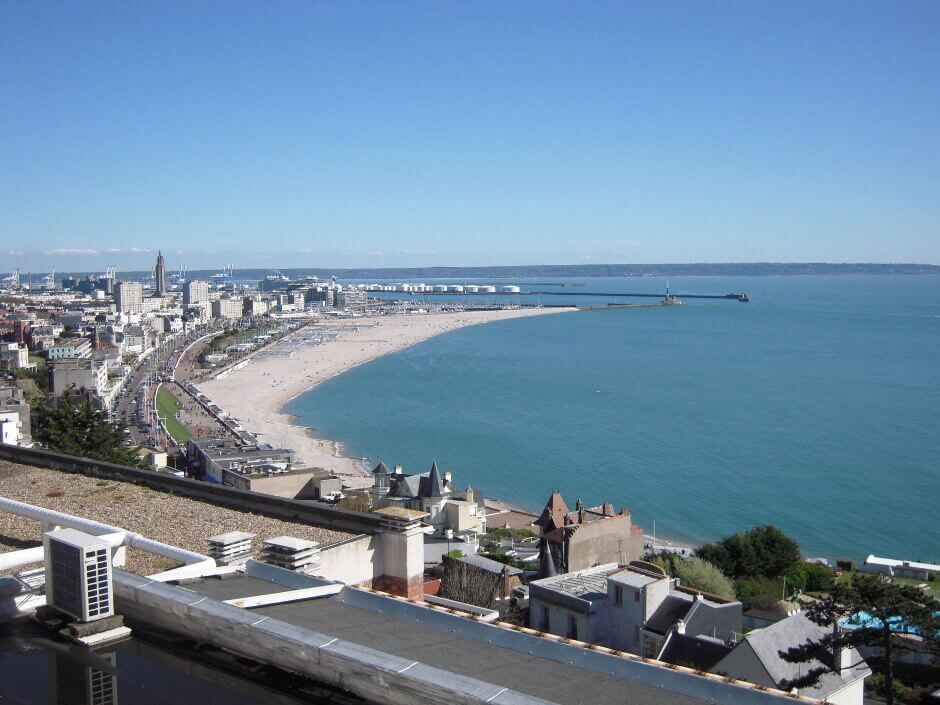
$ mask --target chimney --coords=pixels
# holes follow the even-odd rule
[[[397,475],[402,475],[403,473],[403,468],[401,464],[397,464],[394,469],[394,474]]]
[[[465,498],[468,503],[474,503],[475,499],[475,493],[472,487],[468,487],[465,494]]]
[[[675,632],[678,634],[686,634],[686,625],[684,621],[680,619],[676,622],[675,627]]]
[[[442,475],[443,475],[443,481],[448,484],[451,483],[452,477],[452,472],[449,470],[445,470]]]
[[[834,670],[838,673],[842,673],[849,670],[852,666],[852,654],[850,649],[846,647],[839,648],[834,660]]]

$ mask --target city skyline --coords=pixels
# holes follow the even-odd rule
[[[169,3],[156,7],[101,4],[92,19],[78,7],[33,2],[0,7],[0,56],[7,110],[1,118],[0,143],[4,157],[0,219],[0,270],[146,269],[161,246],[171,268],[184,259],[187,267],[376,267],[555,263],[820,261],[940,263],[940,136],[936,130],[939,10],[935,5],[751,4],[571,7],[557,4],[458,7],[418,4],[396,7],[335,3],[251,8],[225,17],[210,4]]]

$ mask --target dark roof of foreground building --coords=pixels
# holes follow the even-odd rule
[[[218,633],[220,646],[252,659],[254,653],[271,663],[289,662],[302,674],[308,659],[319,664],[311,670],[337,669],[340,675],[352,666],[357,675],[369,678],[389,673],[397,688],[413,688],[425,703],[438,687],[442,695],[463,694],[474,700],[511,705],[533,704],[590,705],[771,705],[787,693],[639,657],[610,649],[502,623],[489,623],[459,609],[430,605],[369,590],[353,588],[250,561],[240,571],[224,576],[202,578],[177,586],[153,581],[115,569],[115,586],[128,608],[136,607],[139,615],[154,614],[158,623],[174,623],[181,633],[203,641]],[[204,625],[216,625],[207,636]],[[183,612],[193,619],[178,621]]]
[[[480,624],[453,615],[440,613],[370,592],[347,588],[333,597],[306,600],[256,608],[253,613],[413,661],[479,680],[562,705],[621,705],[627,701],[632,705],[702,705],[704,700],[664,690],[652,682],[648,684],[627,680],[605,673],[591,672],[577,666],[541,656],[536,651],[507,647],[510,641],[534,640],[534,645],[550,648],[554,642],[500,629],[492,625]],[[206,579],[183,587],[215,599],[233,599],[240,588],[256,596],[260,583],[249,578],[234,578],[227,580]],[[472,632],[481,626],[492,632],[492,644],[471,636]],[[285,589],[275,586],[271,592]]]

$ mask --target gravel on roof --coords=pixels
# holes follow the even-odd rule
[[[43,468],[0,461],[0,496],[87,518],[138,533],[155,540],[200,553],[208,553],[208,537],[230,531],[244,531],[256,534],[256,550],[263,539],[285,535],[316,541],[325,545],[348,538],[352,534],[218,506],[125,482],[105,480]],[[41,523],[0,511],[0,552],[39,544],[41,540]],[[174,561],[129,548],[127,570],[144,575],[155,573],[175,566]]]

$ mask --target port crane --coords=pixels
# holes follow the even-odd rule
[[[3,282],[11,284],[14,288],[19,287],[20,283],[20,269],[17,267],[12,270],[12,273],[3,279]]]

